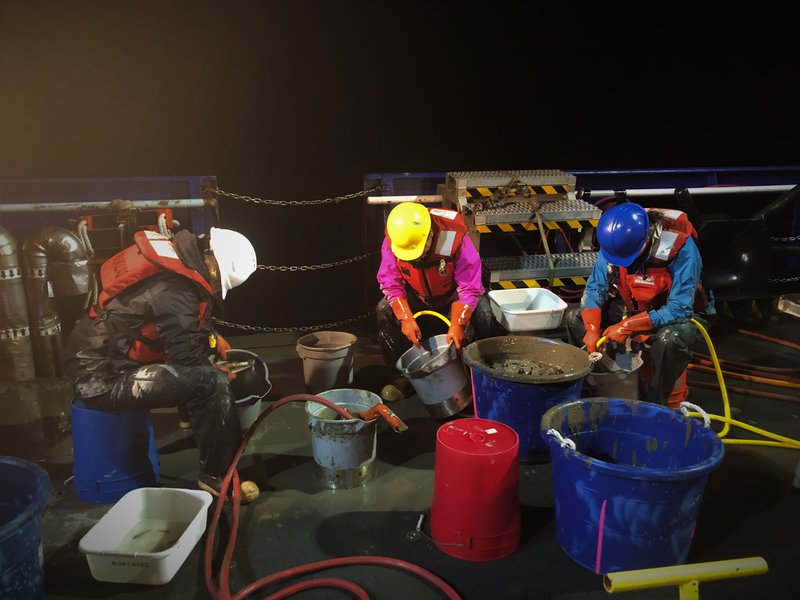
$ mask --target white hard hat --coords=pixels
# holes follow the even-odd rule
[[[229,290],[243,283],[257,268],[257,261],[255,251],[251,243],[244,235],[232,230],[211,227],[210,232],[210,248],[218,264],[221,286],[221,293],[223,300]]]

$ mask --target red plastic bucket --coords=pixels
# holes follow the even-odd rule
[[[465,418],[446,423],[437,430],[433,502],[431,510],[431,535],[440,550],[457,558],[474,561],[489,561],[507,556],[518,547],[520,539],[520,519],[518,462],[519,438],[514,429],[496,421],[474,418]]]

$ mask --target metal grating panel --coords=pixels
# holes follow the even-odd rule
[[[602,211],[586,201],[577,199],[560,199],[552,201],[540,202],[540,214],[543,221],[556,221],[579,220],[599,219]],[[515,201],[487,207],[475,212],[475,225],[481,225],[503,223],[514,223],[537,222],[531,203]]]
[[[489,257],[482,259],[483,270],[490,273],[490,281],[515,280],[547,278],[549,274],[549,268],[546,255],[526,255],[524,256]],[[598,254],[597,252],[583,252],[579,253],[552,254],[555,270],[554,277],[586,277],[590,275]]]
[[[543,170],[475,171],[451,172],[447,176],[454,179],[462,186],[469,187],[486,187],[505,186],[512,180],[518,180],[525,184],[534,185],[549,185],[560,184],[569,185],[571,189],[574,189],[576,178],[571,174],[555,169],[547,169]]]

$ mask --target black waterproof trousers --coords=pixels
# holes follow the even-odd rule
[[[192,425],[192,430],[199,452],[201,475],[220,477],[226,473],[242,439],[240,422],[227,376],[221,371],[210,366],[180,366],[165,364],[150,364],[123,372],[110,384],[110,392],[90,398],[81,398],[85,405],[91,409],[108,411],[135,410],[175,407],[183,402],[188,411]]]

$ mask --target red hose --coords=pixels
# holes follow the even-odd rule
[[[452,587],[439,577],[423,568],[403,560],[380,556],[351,556],[320,561],[283,570],[249,584],[234,596],[234,600],[240,600],[257,591],[264,586],[276,583],[284,579],[301,576],[319,570],[344,566],[365,565],[393,567],[410,572],[417,575],[436,586],[444,593],[446,598],[453,600],[461,600],[460,596]]]
[[[749,371],[754,368],[762,372],[777,373],[795,373],[800,371],[800,368],[785,367],[772,367],[761,365],[753,365],[730,360],[719,359],[720,364],[732,368]],[[710,356],[694,352],[691,352],[691,355],[694,359],[706,362],[713,365],[713,363]]]
[[[351,592],[360,600],[370,600],[369,596],[363,588],[357,584],[340,578],[319,578],[314,580],[299,582],[281,590],[271,595],[267,596],[265,600],[281,600],[297,593],[310,589],[318,587],[329,587],[340,588]]]
[[[377,556],[373,557],[357,556],[325,560],[284,570],[258,580],[248,585],[234,595],[231,594],[229,576],[238,525],[241,496],[239,476],[236,467],[247,444],[261,421],[278,408],[291,402],[312,401],[323,404],[349,420],[353,417],[345,409],[322,397],[306,394],[293,394],[276,401],[261,413],[245,434],[241,443],[222,482],[219,495],[208,532],[204,555],[205,584],[212,598],[219,600],[241,600],[266,586],[288,578],[329,568],[351,565],[371,565],[393,567],[407,571],[424,579],[437,588],[450,600],[462,600],[455,589],[433,573],[412,563],[388,557]],[[230,484],[233,484],[232,497],[232,525],[219,574],[220,586],[214,583],[212,557],[216,533]],[[308,589],[319,587],[333,587],[352,592],[359,600],[370,600],[362,586],[337,578],[318,578],[293,584],[267,597],[268,600],[278,600]]]
[[[785,346],[792,349],[800,350],[800,344],[796,344],[783,339],[771,337],[766,335],[751,331],[739,329],[735,329],[736,332],[739,333]]]
[[[796,403],[800,403],[800,398],[793,396],[744,388],[726,386],[727,391],[751,396],[767,398]],[[707,382],[702,382],[688,379],[687,384],[691,387],[697,387],[707,389],[720,389],[718,384]]]
[[[776,372],[772,371],[758,370],[760,367],[753,369],[742,366],[737,366],[733,365],[729,362],[724,362],[718,358],[721,367],[724,366],[730,369],[729,371],[723,369],[723,374],[732,372],[774,379],[775,380],[791,382],[800,384],[800,379]],[[714,367],[713,361],[699,358],[693,357],[694,362],[689,364],[701,365],[710,368]]]

